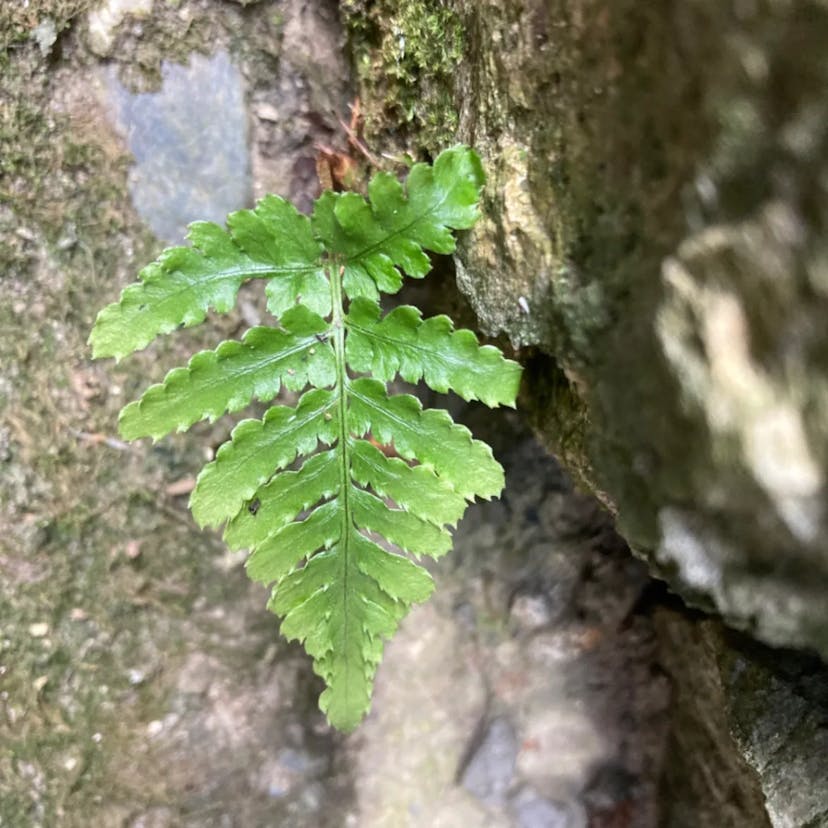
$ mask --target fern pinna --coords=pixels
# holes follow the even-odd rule
[[[396,377],[493,406],[514,404],[521,369],[492,346],[479,346],[473,332],[455,329],[446,315],[423,319],[417,309],[404,305],[382,315],[379,294],[399,291],[404,274],[422,279],[431,267],[426,251],[448,254],[455,249],[452,231],[471,227],[478,218],[477,202],[484,179],[479,159],[469,148],[458,146],[441,153],[432,165],[413,165],[405,187],[390,173],[379,173],[369,183],[369,200],[355,193],[323,193],[309,219],[280,197],[267,195],[255,208],[230,214],[226,230],[206,221],[190,226],[191,246],[168,249],[99,314],[90,338],[95,357],[123,357],[148,345],[157,335],[202,323],[209,309],[227,313],[234,305],[240,284],[251,278],[265,279],[268,309],[278,320],[278,327],[253,327],[241,339],[198,354],[121,411],[120,430],[125,439],[162,436],[246,407],[254,399],[269,403],[283,388],[304,392],[296,406],[273,405],[261,419],[243,419],[199,475],[189,505],[201,526],[221,526],[229,548],[251,550],[246,566],[251,579],[273,586],[268,607],[280,617],[283,635],[302,641],[326,687],[319,704],[334,727],[354,729],[368,710],[374,676],[384,643],[413,603],[427,599],[434,587],[430,574],[411,557],[444,555],[453,544],[447,528],[455,525],[471,499],[496,497],[503,488],[503,471],[488,448],[442,410],[425,410],[413,395],[388,393],[387,384]],[[394,446],[385,454],[376,445]]]

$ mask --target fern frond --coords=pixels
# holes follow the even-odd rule
[[[420,518],[441,526],[446,524],[454,526],[462,516],[468,504],[464,496],[456,492],[451,485],[441,478],[430,468],[424,465],[412,466],[398,458],[388,457],[367,440],[353,440],[351,451],[351,473],[355,482],[364,487],[369,486],[380,495],[391,499],[401,507],[411,512]]]
[[[457,492],[470,500],[477,496],[486,499],[499,495],[504,485],[503,470],[494,458],[488,444],[473,439],[468,429],[453,422],[448,412],[441,409],[423,409],[418,399],[410,395],[388,395],[383,384],[371,378],[360,378],[351,383],[350,390],[349,427],[354,434],[363,435],[372,432],[381,443],[393,446],[402,458],[419,461],[432,469]]]
[[[352,300],[360,296],[377,300],[379,292],[396,293],[402,285],[402,271],[411,277],[423,278],[431,268],[425,250],[446,254],[455,251],[453,230],[470,228],[479,216],[477,204],[480,189],[485,179],[479,158],[463,146],[443,151],[432,167],[422,164],[413,165],[405,188],[390,173],[378,173],[368,187],[370,204],[356,193],[326,193],[317,202],[312,219],[315,233],[329,252],[344,266],[342,285],[345,295]]]
[[[118,302],[108,306],[99,313],[90,337],[94,357],[123,357],[148,345],[156,336],[200,324],[210,309],[226,313],[234,307],[239,287],[246,279],[282,276],[305,293],[303,304],[322,316],[330,314],[330,291],[320,265],[320,245],[313,237],[309,220],[281,198],[269,195],[253,210],[239,211],[228,217],[229,233],[214,223],[198,222],[191,225],[187,236],[193,246],[166,249],[157,260],[139,273],[140,281],[125,288]],[[280,313],[289,306],[284,298],[274,304]]]
[[[254,580],[267,584],[280,580],[291,572],[298,564],[318,551],[326,549],[341,538],[342,520],[341,503],[335,499],[326,502],[312,511],[308,517],[288,523],[266,538],[263,542],[255,547],[246,564],[248,574]]]
[[[473,225],[483,176],[478,156],[463,146],[442,153],[432,166],[415,164],[404,186],[386,172],[373,177],[366,200],[354,193],[322,194],[309,220],[280,198],[268,195],[254,209],[231,214],[226,231],[208,223],[192,227],[192,247],[167,250],[116,303],[101,311],[90,339],[96,356],[123,356],[149,343],[156,335],[201,322],[208,310],[229,311],[244,279],[265,277],[269,309],[280,318],[277,327],[254,327],[243,338],[197,354],[123,409],[119,425],[125,438],[158,437],[241,409],[253,400],[271,402],[283,388],[304,392],[295,407],[275,405],[259,420],[242,420],[199,475],[189,504],[199,525],[225,525],[224,538],[232,549],[248,549],[247,570],[252,579],[273,587],[268,607],[282,618],[282,634],[302,642],[327,686],[319,702],[332,724],[346,731],[356,726],[369,708],[373,678],[386,640],[413,603],[425,600],[434,588],[430,574],[410,557],[440,557],[452,547],[450,531],[474,497],[494,498],[503,488],[503,472],[489,448],[442,410],[425,410],[415,396],[389,395],[386,385],[397,376],[490,405],[514,405],[521,369],[491,346],[480,346],[472,331],[455,330],[447,316],[424,319],[417,309],[403,305],[383,317],[378,302],[380,293],[398,291],[404,274],[420,278],[429,271],[428,251],[447,253],[454,249],[453,231]]]
[[[302,640],[306,650],[314,660],[314,668],[328,686],[320,698],[320,706],[330,721],[344,731],[352,730],[361,720],[369,705],[374,673],[381,658],[383,639],[391,636],[406,611],[407,602],[396,599],[382,587],[376,578],[354,564],[356,558],[370,571],[369,555],[376,554],[376,545],[354,532],[348,535],[345,550],[338,545],[313,557],[306,566],[287,575],[269,603],[271,609],[283,618],[281,630],[288,639]],[[406,597],[425,599],[425,590]]]
[[[381,319],[379,306],[360,297],[352,302],[348,314],[348,364],[354,371],[368,373],[383,381],[390,381],[398,374],[407,382],[416,383],[423,379],[430,388],[440,393],[452,390],[466,400],[479,400],[490,406],[513,405],[520,379],[521,366],[504,358],[500,350],[492,346],[479,346],[477,338],[470,330],[454,330],[452,321],[445,314],[424,320],[419,310],[411,306],[397,307]]]
[[[122,410],[119,421],[120,433],[129,440],[147,436],[157,439],[172,431],[183,431],[201,419],[213,420],[225,413],[238,411],[255,399],[264,402],[272,401],[283,385],[290,390],[300,390],[307,386],[324,387],[333,385],[336,375],[333,350],[321,335],[327,333],[328,325],[322,318],[298,304],[287,311],[281,319],[281,328],[257,327],[250,329],[240,341],[225,341],[214,351],[203,351],[193,357],[186,368],[174,368],[160,384],[153,385],[136,401],[129,404]]]
[[[313,455],[297,471],[286,471],[276,476],[258,490],[256,498],[246,509],[241,509],[228,524],[223,537],[231,549],[254,549],[271,534],[294,519],[304,510],[335,493],[339,480],[335,451],[329,450]]]
[[[206,465],[198,477],[190,499],[190,507],[197,522],[202,526],[218,526],[236,515],[245,501],[252,499],[262,485],[277,471],[292,463],[297,456],[314,453],[319,442],[330,444],[336,440],[338,426],[336,405],[339,395],[326,389],[306,392],[295,409],[285,406],[269,408],[262,420],[247,419],[239,423],[232,432],[230,440],[220,447],[214,460]]]

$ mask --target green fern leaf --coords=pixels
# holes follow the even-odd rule
[[[388,396],[382,383],[368,378],[360,378],[350,384],[349,428],[352,432],[361,435],[372,431],[382,444],[393,445],[402,458],[418,461],[431,468],[456,491],[470,500],[476,496],[488,499],[499,494],[504,486],[503,471],[486,444],[473,439],[468,429],[454,423],[446,411],[439,409],[423,410],[418,399],[409,395]]]
[[[292,463],[297,456],[309,454],[316,450],[319,441],[329,444],[334,443],[341,432],[336,404],[341,398],[332,391],[315,390],[306,393],[296,408],[277,406],[269,409],[262,420],[243,420],[232,432],[231,439],[220,448],[215,459],[204,468],[198,477],[190,501],[190,506],[197,522],[202,526],[218,526],[233,517],[240,509],[276,471]]]
[[[414,166],[409,175],[407,193],[394,176],[384,172],[375,176],[369,186],[370,205],[356,193],[326,193],[318,200],[313,216],[314,230],[326,248],[343,266],[342,286],[347,297],[353,299],[361,296],[377,300],[380,291],[394,294],[402,285],[402,271],[415,278],[423,278],[431,268],[425,249],[444,254],[453,252],[455,245],[452,229],[470,228],[478,218],[477,200],[484,178],[482,167],[476,154],[459,147],[444,152],[436,159],[433,168],[420,164]]]
[[[381,496],[387,497],[414,514],[437,525],[455,525],[462,516],[467,506],[467,502],[463,495],[456,492],[451,485],[425,465],[412,466],[398,458],[390,458],[366,440],[353,440],[351,454],[351,474],[356,483],[364,487],[369,486]]]
[[[225,341],[214,351],[203,351],[193,357],[187,367],[173,369],[162,383],[151,386],[140,399],[126,406],[120,414],[120,432],[128,440],[149,436],[157,439],[172,431],[183,431],[202,418],[213,420],[225,413],[241,410],[255,398],[266,403],[277,395],[282,385],[291,390],[300,390],[308,385],[323,387],[332,385],[336,377],[334,353],[329,344],[318,339],[329,328],[324,319],[300,305],[285,312],[281,320],[281,328],[257,327],[250,329],[241,341]]]
[[[441,393],[451,390],[467,400],[478,399],[490,406],[514,405],[515,389],[520,377],[520,366],[506,359],[497,348],[490,346],[480,347],[474,334],[467,330],[455,331],[448,316],[437,316],[424,321],[419,310],[410,306],[399,306],[380,320],[379,306],[360,297],[352,302],[348,315],[348,363],[354,371],[369,373],[383,381],[391,381],[398,373],[406,382],[415,383],[422,379],[432,389]]]
[[[190,236],[193,246],[168,250],[99,315],[90,338],[94,355],[120,358],[147,345],[155,336],[202,322],[208,310],[228,311],[245,279],[265,278],[269,309],[280,319],[277,327],[254,327],[241,339],[195,355],[186,367],[174,369],[121,412],[120,429],[125,438],[159,437],[243,408],[253,401],[270,402],[284,389],[304,392],[295,406],[275,405],[259,420],[243,420],[199,475],[189,504],[200,525],[225,526],[224,537],[230,548],[250,550],[246,566],[250,578],[273,587],[268,607],[282,618],[282,634],[302,642],[327,686],[319,702],[332,724],[346,731],[356,726],[369,709],[373,679],[384,645],[412,604],[428,599],[434,586],[430,575],[413,558],[441,556],[451,549],[451,532],[471,499],[496,497],[503,488],[503,472],[489,448],[442,410],[424,410],[415,396],[388,393],[387,384],[396,377],[493,406],[514,405],[521,369],[491,346],[480,346],[471,331],[455,330],[447,316],[424,319],[416,308],[402,306],[383,316],[378,303],[380,294],[398,291],[404,274],[421,279],[430,268],[427,252],[449,253],[454,249],[454,232],[474,224],[483,175],[478,156],[463,146],[442,152],[433,165],[415,164],[404,186],[386,172],[373,177],[366,200],[354,193],[321,195],[309,220],[279,197],[267,196],[253,209],[231,214],[226,231],[212,224],[194,224]]]
[[[336,492],[339,480],[335,451],[329,450],[315,455],[306,461],[299,470],[285,472],[275,476],[257,492],[255,508],[241,509],[228,524],[223,537],[231,549],[253,549],[263,542],[269,535],[294,519],[302,512]]]
[[[321,268],[319,242],[314,239],[309,220],[281,198],[268,196],[253,210],[237,212],[228,217],[229,233],[213,223],[198,222],[190,226],[189,239],[193,246],[167,249],[157,261],[140,271],[140,281],[126,288],[119,302],[104,308],[98,316],[90,337],[94,357],[114,356],[119,359],[146,346],[158,335],[202,323],[209,308],[224,313],[233,308],[240,285],[249,278],[283,277],[283,282],[304,293],[304,305],[322,315],[330,314],[330,290]],[[272,303],[274,313],[280,313],[291,306],[283,292]]]

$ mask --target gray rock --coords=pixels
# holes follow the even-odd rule
[[[265,762],[261,768],[259,785],[260,789],[266,791],[268,796],[276,799],[285,797],[301,787],[304,795],[305,789],[309,782],[324,773],[328,765],[327,758],[320,756],[316,756],[303,749],[284,748],[276,757]]]
[[[767,12],[750,3],[737,13],[715,0],[672,11],[662,4],[599,3],[586,10],[551,0],[529,3],[453,2],[471,33],[470,60],[455,73],[462,139],[476,143],[489,173],[484,216],[459,249],[458,282],[488,333],[506,333],[516,346],[538,345],[552,358],[531,360],[525,402],[555,453],[617,514],[624,535],[685,598],[723,613],[730,622],[775,645],[811,646],[828,656],[828,360],[828,263],[825,177],[828,173],[828,10],[821,4],[777,4]]]
[[[106,0],[91,11],[88,17],[87,26],[87,39],[90,50],[101,57],[105,57],[109,55],[112,49],[118,28],[125,18],[129,16],[141,18],[151,14],[153,7],[153,0]]]
[[[552,614],[548,599],[543,595],[522,594],[515,597],[510,609],[511,620],[518,630],[527,632],[539,629],[549,624],[552,619]]]
[[[637,828],[655,828],[661,749],[666,730],[667,682],[656,671],[654,638],[649,620],[641,616],[625,622],[642,588],[643,564],[630,558],[594,503],[568,489],[556,463],[532,440],[518,438],[507,422],[486,412],[487,423],[474,423],[475,433],[483,439],[496,435],[495,453],[506,469],[507,487],[504,499],[474,505],[456,532],[452,560],[433,568],[437,588],[430,602],[413,610],[385,650],[371,714],[348,745],[355,755],[346,763],[355,770],[359,828],[407,825],[417,828],[467,826],[471,828],[514,828],[516,816],[512,791],[529,787],[541,801],[526,805],[527,819],[550,817],[549,807],[572,808],[575,820],[574,797],[590,783],[596,767],[620,762],[635,780]]]
[[[251,187],[247,121],[242,74],[223,51],[210,57],[193,55],[186,67],[165,61],[162,68],[163,84],[159,92],[133,94],[120,83],[114,66],[107,70],[106,78],[115,119],[136,162],[130,173],[129,186],[135,209],[159,239],[172,243],[182,243],[189,223],[200,219],[223,223],[228,213],[246,205],[251,200]]]
[[[504,718],[495,718],[488,726],[479,745],[474,751],[464,769],[461,778],[462,786],[482,801],[489,803],[498,803],[504,801],[514,775],[518,748],[516,735],[513,726]]]
[[[564,803],[543,798],[533,788],[522,788],[512,802],[512,807],[518,828],[586,828],[587,822],[583,808],[577,802],[570,802]]]
[[[691,604],[721,613],[727,622],[772,645],[811,648],[828,658],[828,313],[828,52],[828,10],[824,3],[669,3],[453,0],[448,5],[462,20],[468,41],[453,78],[460,138],[477,146],[489,171],[483,218],[459,245],[457,280],[487,334],[505,334],[517,348],[536,347],[546,355],[528,352],[524,404],[549,446],[616,516],[622,533],[651,568]],[[674,678],[673,720],[664,791],[673,826],[825,825],[823,729],[813,700],[795,705],[796,692],[748,660],[743,674],[757,677],[752,691],[718,672],[716,661],[732,651],[730,641],[711,642],[702,623],[683,620],[661,634],[687,645],[663,656]]]
[[[723,681],[728,690],[728,706],[731,728],[748,761],[758,772],[772,825],[782,828],[805,828],[828,825],[828,670],[815,659],[788,652],[776,652],[758,648],[749,648],[743,652],[723,648],[719,661]]]
[[[32,31],[31,35],[37,44],[44,58],[49,55],[57,39],[57,30],[54,20],[50,18],[44,18]]]
[[[659,609],[654,616],[660,633],[663,668],[671,679],[673,690],[671,728],[667,746],[668,759],[662,778],[662,819],[673,828],[694,828],[701,825],[714,825],[724,828],[769,828],[772,824],[766,812],[763,786],[766,782],[747,758],[733,735],[733,724],[728,697],[733,691],[723,679],[717,662],[724,648],[720,627],[714,622],[688,624],[678,612]],[[815,779],[799,779],[797,783],[808,789],[816,783]]]

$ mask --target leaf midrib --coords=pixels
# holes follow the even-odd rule
[[[315,336],[310,336],[300,344],[288,350],[269,355],[257,363],[235,371],[232,378],[224,376],[207,381],[202,385],[201,390],[207,393],[215,389],[223,383],[226,384],[241,376],[247,376],[302,352],[319,343]],[[219,361],[226,362],[232,359],[237,354],[226,357],[223,361],[219,356]],[[284,380],[280,376],[280,384],[284,384]],[[267,401],[257,397],[262,403]],[[244,347],[243,340],[238,343]],[[255,351],[251,350],[247,352],[255,354]],[[226,409],[222,405],[222,411],[232,409]],[[271,328],[266,328],[272,331],[277,329]],[[163,388],[166,383],[160,384]]]
[[[485,374],[493,372],[489,370],[479,372],[477,364],[469,365],[468,360],[457,359],[450,355],[445,355],[440,349],[427,347],[418,343],[412,344],[376,332],[349,321],[348,327],[372,338],[391,344],[400,349],[407,348],[434,356],[446,365]],[[424,376],[426,371],[422,371],[420,376]],[[456,332],[450,332],[450,336]],[[382,324],[383,319],[378,324]]]
[[[342,284],[339,262],[334,259],[328,273],[331,290],[332,315],[331,326],[333,331],[334,349],[337,376],[335,390],[339,408],[339,430],[337,447],[340,457],[340,495],[342,506],[341,528],[339,549],[342,556],[342,591],[343,613],[344,669],[344,684],[346,692],[350,686],[350,672],[352,668],[348,654],[350,650],[348,643],[350,634],[349,623],[351,614],[349,610],[350,540],[351,513],[350,492],[351,487],[347,407],[346,393],[350,393],[346,367],[345,336]],[[350,707],[350,701],[346,698],[346,709]]]
[[[155,307],[161,307],[184,294],[205,284],[211,284],[232,278],[239,278],[243,281],[247,278],[267,278],[285,274],[296,274],[319,269],[319,262],[302,266],[283,267],[272,265],[255,265],[251,267],[235,267],[217,272],[210,272],[205,275],[200,275],[194,279],[185,271],[181,269],[174,271],[164,271],[164,275],[172,277],[176,272],[184,275],[188,280],[184,286],[177,290],[166,295]],[[153,285],[153,281],[143,281],[136,284],[146,288]]]

